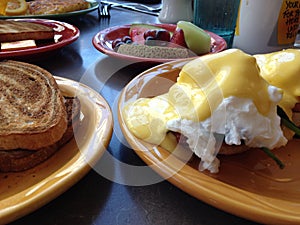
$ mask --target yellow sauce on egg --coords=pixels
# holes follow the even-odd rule
[[[289,49],[281,51],[266,54],[254,55],[261,70],[261,76],[271,84],[283,90],[283,97],[279,104],[284,110],[291,119],[292,114],[292,110],[297,102],[300,102],[300,51],[296,49]]]
[[[271,100],[265,96],[269,96],[268,91],[269,84],[260,76],[258,67],[255,58],[237,49],[230,49],[217,54],[212,54],[200,57],[187,63],[182,69],[176,83],[171,87],[167,93],[153,98],[141,98],[125,106],[123,113],[127,127],[137,137],[153,144],[160,144],[165,140],[167,132],[166,124],[169,120],[181,118],[191,120],[195,122],[207,119],[223,100],[225,98],[232,96],[252,99],[259,112],[264,115],[269,112],[271,105]]]
[[[271,100],[267,98],[268,94],[268,88],[269,84],[260,76],[255,58],[237,49],[231,49],[217,54],[207,55],[194,60],[185,65],[179,75],[177,83],[169,90],[169,98],[171,102],[180,112],[183,117],[198,121],[202,121],[210,116],[211,114],[226,97],[233,96],[243,98],[248,98],[252,99],[258,110],[262,115],[266,115],[270,109]],[[191,113],[193,109],[197,115],[194,117]],[[190,99],[190,103],[182,104],[182,102],[185,102]],[[182,99],[177,96],[183,96]]]

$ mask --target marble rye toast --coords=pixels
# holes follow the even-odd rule
[[[11,60],[0,62],[0,146],[0,150],[14,150],[19,148],[31,150],[37,150],[55,143],[61,139],[67,128],[67,115],[63,97],[53,76],[47,71],[35,65]]]
[[[81,107],[79,99],[76,97],[64,97],[64,100],[66,108],[68,121],[68,126],[66,131],[61,139],[55,143],[49,146],[41,148],[37,150],[32,150],[20,149],[5,151],[7,150],[0,150],[0,172],[18,172],[30,169],[45,161],[58,151],[61,147],[67,143],[72,138],[78,127],[80,123],[80,109]]]
[[[34,40],[53,39],[54,37],[54,31],[52,27],[49,27],[45,25],[31,22],[22,21],[18,21],[0,20],[0,42],[11,42],[25,40]]]

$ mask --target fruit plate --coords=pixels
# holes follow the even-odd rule
[[[172,61],[175,59],[157,58],[146,58],[138,57],[117,53],[112,47],[112,43],[115,39],[120,38],[124,36],[129,34],[129,30],[131,25],[124,25],[118,26],[108,28],[101,31],[96,34],[93,38],[92,42],[95,48],[101,52],[105,54],[110,56],[128,60],[137,61],[144,61],[161,63],[166,62]],[[226,41],[221,37],[211,32],[207,31],[211,37],[211,53],[216,53],[225,50],[227,47]],[[171,32],[174,32],[176,28],[176,24],[150,24],[150,25],[165,29]]]
[[[26,15],[8,16],[0,16],[0,19],[15,19],[36,18],[53,19],[57,19],[69,17],[79,16],[84,15],[98,9],[99,5],[99,3],[95,1],[87,1],[90,2],[90,7],[86,9],[75,11],[64,13],[56,14],[52,14],[34,15]]]
[[[275,162],[260,150],[252,150],[238,155],[217,157],[221,160],[220,172],[216,174],[211,174],[208,172],[198,172],[199,159],[194,158],[186,164],[163,148],[144,142],[137,138],[130,132],[125,123],[122,114],[122,110],[127,103],[141,97],[152,97],[167,92],[170,86],[175,82],[181,68],[187,61],[174,61],[163,64],[161,64],[146,71],[136,77],[126,85],[120,96],[118,104],[118,116],[121,129],[127,141],[141,159],[165,179],[192,196],[215,207],[235,215],[241,217],[264,224],[275,224],[277,225],[300,224],[300,166],[299,162],[300,154],[299,147],[300,143],[300,139],[296,139],[292,141],[285,147],[276,150],[276,154],[285,164],[285,169],[279,169]]]
[[[78,28],[70,24],[63,22],[53,20],[43,19],[13,19],[10,21],[23,21],[27,22],[40,24],[54,28],[54,40],[38,42],[36,42],[37,47],[30,48],[24,49],[12,50],[0,51],[0,59],[16,58],[20,58],[29,56],[31,57],[36,56],[37,57],[44,54],[44,53],[48,53],[61,48],[72,43],[78,39],[80,32]]]
[[[22,172],[10,173],[0,173],[0,224],[6,224],[34,211],[60,195],[81,179],[84,175],[88,173],[92,167],[101,157],[109,144],[112,134],[112,114],[109,106],[102,96],[92,89],[87,86],[65,78],[55,77],[58,84],[63,93],[69,96],[78,96],[81,103],[81,107],[80,124],[74,135],[74,138],[64,146],[50,158],[41,164],[31,169]]]

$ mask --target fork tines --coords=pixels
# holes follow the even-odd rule
[[[101,17],[110,17],[110,6],[106,4],[101,3],[99,7],[99,11],[98,9],[99,15]]]

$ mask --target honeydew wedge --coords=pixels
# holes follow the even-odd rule
[[[183,30],[184,34],[184,38],[188,48],[196,54],[199,55],[204,54],[210,52],[211,40],[211,36],[202,29],[194,24],[190,22],[184,21],[180,21],[176,24],[178,28]]]

